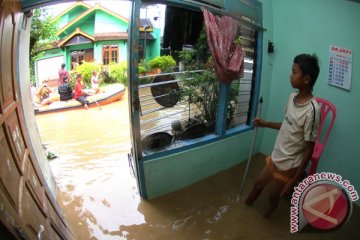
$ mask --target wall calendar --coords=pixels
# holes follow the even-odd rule
[[[328,84],[348,90],[350,90],[351,84],[352,61],[352,50],[347,49],[342,47],[334,46],[330,46],[329,51],[330,49],[329,60],[329,67]]]

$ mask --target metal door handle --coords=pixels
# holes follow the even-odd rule
[[[37,240],[41,240],[41,238],[42,240],[41,235],[44,230],[44,226],[40,224],[39,229],[37,236]]]

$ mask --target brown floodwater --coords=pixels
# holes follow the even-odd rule
[[[239,189],[245,165],[241,164],[188,187],[152,200],[143,200],[139,196],[135,179],[132,175],[128,165],[127,154],[131,149],[127,99],[126,94],[122,100],[99,108],[84,109],[36,116],[42,141],[48,149],[60,157],[50,161],[50,165],[57,183],[57,199],[75,239],[85,240],[92,239],[106,240],[125,239],[148,240],[152,239],[167,240],[193,240],[251,239],[360,239],[358,224],[360,217],[360,210],[356,206],[348,224],[335,232],[314,232],[295,234],[289,233],[289,201],[283,200],[274,214],[268,219],[263,218],[262,213],[268,204],[267,189],[251,208],[245,205],[243,201],[253,181],[264,164],[263,155],[259,154],[254,158],[249,173],[249,178],[242,196],[238,198]]]
[[[130,169],[128,165],[127,154],[131,149],[128,110],[126,95],[122,100],[102,107],[102,111],[97,107],[85,109],[36,116],[42,142],[47,145],[47,149],[60,157],[49,162],[57,183],[59,204],[63,206],[64,212],[70,224],[80,239],[104,239],[108,232],[119,230],[119,225],[123,224],[128,225],[144,223],[144,216],[136,210],[140,201],[135,179],[130,173]],[[112,239],[108,235],[106,239]]]

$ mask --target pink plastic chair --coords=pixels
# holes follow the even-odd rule
[[[320,106],[321,110],[321,114],[320,123],[318,131],[318,135],[316,139],[315,144],[314,150],[312,155],[310,171],[309,170],[309,175],[311,175],[315,173],[317,168],[318,163],[325,146],[333,126],[336,116],[336,109],[334,105],[330,102],[324,99],[320,98],[316,98],[316,99]],[[328,117],[332,117],[331,118],[331,120],[330,124],[327,129],[323,129],[325,121]],[[326,131],[326,134],[323,142],[320,142],[320,138],[322,131]],[[332,112],[331,116],[328,114]]]

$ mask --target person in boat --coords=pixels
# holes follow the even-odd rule
[[[44,80],[42,85],[38,90],[36,96],[38,97],[40,105],[48,105],[52,103],[52,100],[49,98],[50,94],[52,91],[47,85],[48,80]]]
[[[91,81],[93,94],[95,94],[99,93],[100,89],[99,88],[100,81],[97,74],[96,69],[95,71],[94,69],[93,74],[91,78]]]
[[[69,100],[73,98],[73,91],[71,85],[69,84],[69,80],[65,75],[63,79],[64,83],[60,84],[60,86],[58,88],[58,92],[60,96],[60,101],[65,101]]]
[[[74,95],[74,98],[81,103],[84,107],[84,108],[88,109],[89,102],[88,102],[86,98],[90,95],[90,94],[84,91],[83,88],[82,80],[82,76],[79,72],[79,74],[77,74],[76,79]]]
[[[67,70],[66,71],[65,67],[66,66],[64,62],[61,66],[61,68],[58,73],[59,73],[59,84],[60,86],[63,82],[64,84],[64,78],[65,76],[68,80],[69,78],[69,74]]]

